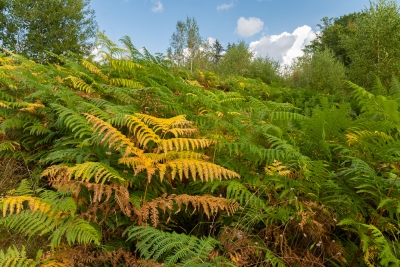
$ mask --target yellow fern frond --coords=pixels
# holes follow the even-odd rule
[[[265,166],[265,170],[266,174],[273,176],[274,175],[280,175],[285,177],[289,177],[293,175],[293,171],[287,169],[287,166],[283,165],[282,166],[282,162],[278,161],[275,159],[274,158],[274,162],[270,165],[266,167]]]
[[[100,134],[105,133],[101,141],[103,143],[107,143],[110,148],[112,147],[117,150],[122,149],[120,148],[125,147],[125,151],[124,156],[125,157],[132,153],[136,155],[140,155],[143,154],[143,150],[137,148],[131,140],[124,135],[111,125],[96,117],[90,114],[84,113],[85,116],[89,122],[93,124],[94,129]]]
[[[1,204],[2,202],[2,207],[3,217],[14,214],[19,214],[24,207],[23,204],[27,201],[29,209],[33,212],[33,213],[39,210],[39,211],[43,213],[47,213],[52,208],[51,205],[50,205],[39,198],[28,196],[11,196],[9,197],[3,198],[0,202]]]
[[[32,114],[35,114],[38,108],[45,108],[45,106],[43,104],[39,103],[29,103],[27,107],[19,109],[22,111],[26,111]]]
[[[0,102],[0,108],[10,108],[7,104]]]
[[[346,134],[347,140],[349,145],[353,145],[358,143],[362,143],[362,140],[368,139],[369,140],[379,142],[388,142],[393,141],[393,137],[383,132],[377,131],[356,131],[354,132],[348,133]]]
[[[130,79],[116,78],[112,78],[114,79],[110,79],[110,84],[113,85],[127,87],[138,88],[142,88],[144,87],[140,82],[134,81]]]
[[[212,163],[199,160],[191,159],[178,159],[169,161],[163,164],[159,164],[159,168],[163,170],[167,170],[167,168],[171,169],[171,178],[174,179],[178,175],[181,181],[185,175],[186,178],[192,177],[195,181],[198,176],[201,181],[212,181],[215,179],[223,180],[222,179],[240,178],[240,175],[235,172],[231,171],[220,166]],[[160,171],[160,179],[163,180],[164,176]]]
[[[56,260],[52,260],[50,261],[46,261],[46,263],[44,263],[40,264],[40,267],[67,267],[71,265],[65,265],[65,264],[60,262]]]
[[[89,182],[89,181],[93,180],[97,183],[103,184],[104,182],[112,180],[112,182],[125,183],[125,179],[120,176],[119,173],[109,166],[105,164],[98,162],[87,162],[80,164],[78,164],[72,167],[68,167],[68,170],[70,177],[75,179]]]
[[[152,125],[154,132],[162,131],[164,135],[167,133],[172,133],[175,137],[184,136],[190,135],[198,131],[193,127],[191,122],[186,119],[185,115],[181,115],[166,119],[164,118],[160,118],[154,117],[150,115],[144,114],[138,114],[138,113],[134,115],[141,119],[145,123],[150,126]]]
[[[110,63],[111,63],[111,65],[115,70],[119,71],[123,70],[129,72],[133,72],[137,69],[143,69],[143,65],[142,67],[141,65],[125,59],[112,59]]]
[[[92,73],[98,75],[102,80],[106,82],[108,81],[108,77],[102,73],[102,71],[96,66],[92,63],[86,60],[82,60],[82,65],[86,68]]]
[[[68,79],[72,81],[73,85],[74,88],[87,93],[90,93],[94,91],[93,88],[84,81],[81,79],[77,77],[71,76],[69,76],[65,79]]]
[[[51,185],[55,186],[66,183],[72,179],[89,182],[93,180],[97,183],[102,184],[107,181],[111,181],[116,182],[121,184],[125,184],[126,182],[119,174],[116,170],[105,164],[100,162],[86,162],[81,164],[77,164],[71,167],[62,165],[55,165],[51,166],[42,172],[41,177],[47,177]]]
[[[150,141],[152,141],[158,143],[161,141],[160,137],[150,128],[141,120],[138,117],[126,115],[127,123],[127,125],[130,130],[130,132],[134,134],[138,141],[141,146],[146,146],[146,144]]]
[[[215,141],[214,140],[206,139],[202,139],[180,138],[170,138],[172,139],[162,140],[160,143],[162,149],[165,153],[169,151],[177,151],[190,150],[194,150],[200,148],[205,148],[215,143]]]

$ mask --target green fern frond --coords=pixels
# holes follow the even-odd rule
[[[76,138],[77,137],[82,138],[86,136],[91,136],[92,134],[92,130],[90,126],[84,117],[83,117],[78,113],[66,107],[54,103],[50,105],[59,115],[61,119],[68,128],[74,133],[74,137]]]
[[[3,140],[0,144],[0,152],[5,152],[9,151],[10,152],[14,152],[19,150],[21,145],[17,142],[8,140],[4,141]]]
[[[308,117],[297,113],[287,112],[273,112],[271,115],[271,120],[288,120],[299,121],[306,120],[310,119]]]
[[[0,266],[5,267],[35,267],[39,265],[39,259],[42,253],[42,250],[38,251],[37,255],[36,260],[27,258],[26,251],[24,246],[23,245],[20,251],[14,244],[13,246],[8,248],[6,252],[2,250],[0,250]]]
[[[140,82],[134,81],[130,79],[117,78],[113,78],[109,81],[111,85],[121,86],[125,87],[136,88],[143,88],[143,86]]]
[[[209,254],[220,242],[210,237],[200,239],[196,237],[184,234],[168,233],[160,231],[151,227],[143,226],[131,226],[123,233],[128,236],[128,240],[137,240],[137,249],[145,259],[152,259],[156,261],[164,258],[165,266],[173,266],[179,261],[182,265],[186,261],[196,259],[200,261],[209,261]]]

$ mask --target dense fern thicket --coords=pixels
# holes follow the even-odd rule
[[[0,266],[399,266],[400,160],[400,88],[398,80],[394,78],[391,88],[385,88],[377,81],[375,88],[362,88],[350,82],[346,85],[354,100],[326,96],[313,92],[270,87],[259,80],[231,76],[220,80],[211,72],[184,75],[170,71],[168,62],[145,51],[141,54],[126,36],[121,40],[127,48],[120,48],[101,34],[98,41],[103,45],[101,61],[62,56],[59,65],[40,65],[7,51],[0,58],[0,132],[1,136],[0,225]]]

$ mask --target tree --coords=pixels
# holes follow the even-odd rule
[[[322,24],[316,25],[321,29],[321,33],[313,40],[311,44],[306,47],[307,51],[314,53],[320,52],[326,49],[330,49],[333,53],[335,57],[339,60],[347,67],[350,63],[350,59],[347,51],[343,44],[342,40],[347,36],[353,36],[355,31],[354,27],[354,23],[357,17],[361,16],[363,13],[353,13],[345,15],[338,18],[331,18],[325,17],[321,19]]]
[[[358,17],[355,22],[355,32],[354,36],[345,38],[343,42],[344,46],[348,52],[351,61],[349,73],[351,80],[362,86],[371,87],[377,77],[381,80],[384,86],[389,86],[393,75],[397,76],[400,75],[400,9],[396,2],[392,0],[380,0],[375,3],[371,2],[370,7],[365,9],[362,16]]]
[[[281,81],[279,70],[280,67],[279,62],[275,61],[267,56],[265,57],[258,57],[252,60],[250,65],[249,72],[246,76],[255,79],[259,78],[260,79],[264,82],[268,84],[270,84],[273,82],[277,82]]]
[[[218,64],[218,63],[222,56],[222,52],[226,50],[223,49],[223,47],[219,41],[217,40],[216,39],[212,46],[213,50],[213,60],[214,64]]]
[[[253,55],[245,41],[242,40],[237,44],[228,45],[227,51],[224,55],[219,65],[219,69],[223,74],[228,75],[238,75],[245,76],[249,71],[251,62]]]
[[[190,68],[191,72],[193,71],[193,60],[198,52],[199,49],[202,44],[202,39],[199,32],[199,28],[197,23],[194,17],[187,17],[185,22],[181,21],[177,21],[176,30],[173,34],[170,41],[170,48],[168,48],[168,54],[171,59],[177,62],[178,66],[186,64],[186,60],[187,58],[190,64]]]
[[[294,87],[310,88],[325,93],[333,94],[339,92],[343,89],[343,84],[345,77],[345,68],[343,64],[335,58],[334,53],[328,49],[312,54],[310,53],[305,53],[305,55],[295,60],[291,67],[291,77]]]
[[[68,51],[76,53],[89,53],[93,45],[91,39],[96,35],[98,27],[95,20],[94,11],[89,8],[90,0],[43,0],[39,1],[31,0],[0,0],[0,44],[7,49],[39,61],[44,61],[49,59],[45,52],[48,51],[57,54],[62,54]]]

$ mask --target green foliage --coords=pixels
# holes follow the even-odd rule
[[[185,234],[170,233],[166,233],[150,227],[132,226],[125,231],[128,237],[128,240],[136,240],[138,241],[136,246],[141,255],[146,259],[162,260],[166,265],[164,266],[175,266],[176,262],[180,262],[179,266],[206,266],[205,262],[208,258],[210,253],[220,242],[210,237],[200,239],[194,236],[190,236]]]
[[[328,49],[312,54],[307,53],[295,61],[291,67],[290,74],[290,78],[294,87],[311,88],[316,91],[328,94],[333,94],[342,92],[344,88],[344,80],[346,77],[345,72],[345,68],[342,63],[335,59],[333,53]]]
[[[21,250],[18,250],[15,246],[13,247],[9,247],[6,252],[3,252],[3,250],[0,250],[0,262],[1,266],[8,267],[19,266],[34,267],[38,266],[38,260],[43,252],[39,251],[35,260],[27,258],[26,252],[24,247],[23,246]]]
[[[311,262],[317,266],[372,265],[389,266],[397,264],[399,207],[400,193],[398,184],[400,151],[399,124],[399,85],[395,77],[389,86],[377,79],[372,88],[364,88],[350,82],[345,85],[354,92],[350,96],[333,94],[342,86],[335,75],[343,75],[338,70],[343,68],[330,51],[320,51],[306,62],[314,68],[330,67],[323,70],[327,79],[314,69],[304,77],[307,89],[281,88],[265,84],[253,68],[250,59],[245,71],[233,70],[248,77],[224,75],[217,72],[201,71],[189,74],[187,70],[178,70],[160,56],[138,51],[127,36],[121,39],[126,48],[121,48],[100,33],[96,41],[103,46],[101,62],[58,56],[63,66],[37,64],[12,53],[0,55],[0,144],[3,173],[0,185],[15,174],[6,172],[10,161],[20,162],[19,175],[28,179],[4,194],[0,200],[1,212],[0,231],[9,230],[33,238],[40,236],[49,240],[40,259],[30,260],[36,253],[27,256],[20,247],[1,248],[0,257],[4,262],[52,265],[117,265],[123,262],[135,265],[157,266],[161,264],[185,266],[309,266]],[[228,64],[237,46],[231,48],[218,64]],[[275,67],[269,62],[260,59],[253,62],[270,70]]]
[[[385,86],[389,85],[393,75],[398,76],[400,73],[399,65],[400,55],[400,51],[397,45],[400,39],[399,31],[400,19],[400,9],[396,1],[388,0],[379,0],[375,2],[371,2],[369,7],[366,7],[363,11],[363,15],[358,17],[355,21],[355,36],[347,37],[343,40],[344,46],[348,52],[351,62],[349,72],[350,79],[361,86],[372,87],[376,76],[379,78]]]
[[[244,76],[249,74],[253,53],[249,51],[249,46],[242,40],[235,44],[230,47],[226,52],[223,57],[218,66],[218,72],[219,72],[225,75],[239,75]]]
[[[89,8],[90,0],[77,0],[73,1],[57,0],[47,0],[38,2],[29,0],[2,0],[0,7],[0,38],[2,47],[36,60],[42,62],[55,59],[45,53],[49,52],[59,55],[70,51],[75,53],[82,52],[88,53],[92,50],[91,38],[95,37],[97,28],[97,24],[94,18],[94,11]]]

